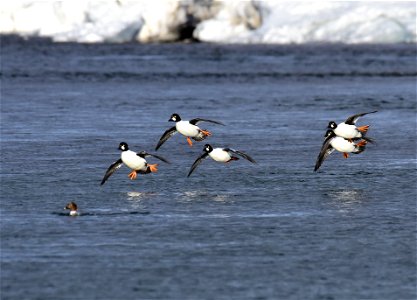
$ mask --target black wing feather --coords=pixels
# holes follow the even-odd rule
[[[240,156],[253,163],[256,163],[256,161],[251,157],[245,153],[241,151],[235,150],[230,148],[226,148],[222,150],[233,153]]]
[[[123,163],[121,159],[116,160],[114,163],[110,165],[105,174],[101,182],[101,185],[103,185],[106,181],[115,171],[121,167]]]
[[[142,151],[138,153],[137,154],[137,155],[143,158],[144,158],[148,156],[154,157],[164,162],[169,164],[170,162],[164,158],[155,154],[147,153],[146,151]]]
[[[217,121],[206,119],[198,118],[196,118],[189,121],[189,123],[193,125],[196,125],[201,122],[208,122],[221,125],[226,126],[222,123]]]
[[[330,144],[330,143],[333,138],[328,138],[330,139],[326,139],[322,146],[322,147],[318,156],[316,162],[315,166],[314,171],[317,171],[320,167],[323,162],[334,150],[334,149]]]
[[[206,152],[205,152],[198,158],[197,158],[191,167],[191,168],[187,176],[188,178],[191,175],[196,168],[204,159],[208,157],[208,153]]]
[[[347,119],[345,122],[346,124],[351,125],[355,125],[358,119],[363,116],[369,114],[378,112],[376,111],[371,111],[373,112],[368,112],[364,113],[356,114],[349,117]]]
[[[164,143],[171,137],[175,134],[177,133],[176,127],[175,126],[165,131],[163,135],[161,137],[155,149],[156,152],[162,145]]]

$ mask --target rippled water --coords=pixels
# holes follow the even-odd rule
[[[26,41],[2,37],[1,135],[1,299],[386,299],[416,299],[416,49],[409,45],[373,46],[314,45],[310,46],[226,46],[202,44],[139,45],[135,44],[105,45],[54,44],[37,40]],[[206,159],[189,178],[185,177],[192,163],[201,153],[204,141],[189,148],[184,137],[177,135],[167,141],[157,153],[169,159],[173,164],[160,163],[159,172],[129,181],[127,167],[122,167],[101,187],[100,182],[108,166],[119,157],[118,143],[125,140],[133,150],[152,152],[161,134],[173,124],[166,121],[174,111],[187,118],[201,117],[222,121],[228,125],[203,124],[214,134],[208,141],[214,146],[235,148],[246,152],[259,162],[255,165],[243,160],[224,165]],[[360,120],[359,124],[371,124],[369,135],[378,141],[363,153],[345,160],[340,153],[333,153],[316,174],[312,171],[329,120],[340,122],[353,113],[379,110]],[[68,217],[63,209],[68,201],[75,201],[80,207],[81,217]]]

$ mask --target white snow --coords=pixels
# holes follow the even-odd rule
[[[0,34],[18,34],[24,36],[36,36],[49,37],[56,41],[97,42],[122,42],[136,40],[143,42],[174,41],[179,38],[178,28],[189,21],[191,16],[197,26],[193,37],[205,42],[236,43],[299,43],[322,42],[363,43],[381,43],[416,42],[416,3],[399,1],[383,2],[312,1],[308,2],[268,0],[260,1],[250,1],[230,0],[226,1],[170,0],[75,0],[50,1],[13,0],[2,1],[0,13]]]

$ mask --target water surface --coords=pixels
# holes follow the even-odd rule
[[[3,299],[368,299],[416,299],[416,77],[415,47],[406,45],[225,46],[204,44],[141,45],[133,44],[84,45],[80,44],[52,44],[46,41],[2,38],[1,132],[1,294]],[[173,124],[166,121],[174,111],[186,118],[203,117],[224,122],[227,126],[202,124],[214,134],[208,141],[215,147],[232,147],[246,152],[259,162],[255,165],[243,160],[224,165],[206,159],[189,178],[185,177],[192,163],[202,153],[204,141],[189,148],[185,139],[178,134],[166,142],[157,153],[169,159],[173,164],[160,163],[159,172],[129,181],[127,167],[122,167],[101,187],[100,182],[108,166],[119,157],[118,144],[125,140],[133,150],[153,151],[161,134]],[[340,153],[333,153],[316,174],[313,170],[328,120],[341,122],[351,114],[374,110],[379,112],[362,118],[359,123],[372,125],[368,135],[378,140],[363,153],[345,160]],[[68,201],[75,201],[80,207],[81,217],[67,217],[63,209]]]

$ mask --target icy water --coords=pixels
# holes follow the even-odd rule
[[[416,45],[396,45],[228,46],[200,44],[139,45],[135,44],[103,45],[52,44],[46,41],[2,38],[1,101],[1,299],[416,299]],[[176,135],[165,143],[157,153],[171,161],[170,166],[149,157],[149,163],[160,163],[158,174],[140,175],[133,182],[127,177],[129,169],[123,166],[101,187],[100,182],[108,166],[121,156],[117,145],[124,140],[133,150],[153,152],[162,133],[173,124],[166,122],[175,111],[186,119],[200,117],[223,121],[227,126],[202,123],[214,135],[206,141],[217,147],[232,147],[246,152],[259,162],[255,165],[243,160],[225,165],[206,159],[188,179],[189,167],[201,153],[205,142],[196,143],[191,149],[182,136]],[[365,117],[357,123],[371,125],[368,135],[378,140],[363,153],[346,159],[339,153],[333,153],[316,174],[313,170],[328,120],[342,121],[351,114],[373,110],[379,112]],[[79,204],[81,217],[69,217],[63,209],[69,200]]]

